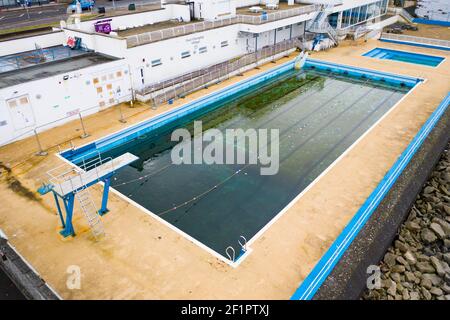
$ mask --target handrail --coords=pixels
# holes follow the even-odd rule
[[[321,6],[317,4],[313,4],[303,7],[290,9],[272,13],[265,14],[258,16],[254,16],[239,14],[235,17],[222,19],[215,21],[206,21],[154,31],[126,37],[127,45],[128,48],[176,37],[213,29],[239,23],[248,24],[263,24],[303,14],[308,14],[320,9]]]
[[[275,45],[263,48],[255,52],[249,53],[241,57],[230,62],[221,63],[217,65],[218,67],[213,66],[206,68],[208,72],[204,73],[200,71],[193,72],[197,75],[189,77],[189,74],[178,77],[174,79],[163,81],[164,85],[162,87],[158,82],[140,91],[136,91],[137,94],[146,95],[152,95],[151,99],[155,105],[160,104],[171,99],[184,95],[212,81],[228,76],[230,73],[238,71],[247,66],[257,62],[261,59],[269,58],[286,51],[294,48],[300,45],[299,41],[295,39],[286,40]],[[186,79],[183,81],[178,81],[179,77],[181,79]]]
[[[387,33],[382,33],[381,39],[403,41],[416,43],[420,44],[431,45],[439,46],[447,48],[450,48],[450,41],[447,40],[435,39],[420,37],[415,36],[403,35]]]

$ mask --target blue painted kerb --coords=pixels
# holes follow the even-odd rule
[[[338,262],[344,253],[383,199],[420,147],[424,141],[446,110],[450,103],[450,92],[428,119],[408,146],[382,180],[377,187],[368,198],[339,236],[335,241],[295,292],[290,300],[308,300],[312,299],[314,295]]]

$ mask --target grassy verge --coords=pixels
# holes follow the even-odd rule
[[[49,23],[37,25],[27,26],[14,28],[6,29],[1,29],[0,31],[0,35],[2,36],[6,36],[10,34],[21,33],[25,33],[29,31],[31,32],[36,31],[36,33],[40,29],[48,28],[53,27],[58,27],[60,23],[56,22],[52,22],[54,23]]]

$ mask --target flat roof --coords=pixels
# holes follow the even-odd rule
[[[112,57],[101,54],[89,52],[81,55],[60,60],[41,64],[18,70],[14,70],[6,72],[0,74],[0,89],[26,82],[42,79],[84,68],[117,60],[117,58]]]
[[[72,57],[86,54],[86,50],[76,49],[72,49],[69,47],[60,45],[58,46],[46,47],[46,48],[30,50],[16,53],[0,57],[0,74],[5,72],[27,68],[32,66],[65,59]]]
[[[250,11],[251,6],[252,7],[259,7],[268,14],[287,10],[294,9],[301,7],[309,6],[312,4],[302,4],[296,3],[292,5],[287,5],[289,4],[285,3],[280,2],[277,9],[270,9],[266,8],[266,6],[261,4],[257,5],[242,7],[236,9],[236,14],[241,15],[260,16],[261,12],[256,13]]]
[[[155,31],[172,28],[173,27],[177,27],[186,25],[193,24],[200,22],[199,20],[195,20],[191,21],[181,22],[177,20],[166,20],[168,21],[163,21],[151,24],[144,25],[139,27],[131,27],[124,30],[119,30],[117,29],[112,31],[117,32],[118,36],[123,37],[127,37]]]

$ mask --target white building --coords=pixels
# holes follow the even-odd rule
[[[318,48],[317,43],[313,44],[316,34],[322,34],[321,41],[327,40],[327,45],[336,44],[342,36],[360,26],[376,20],[381,27],[384,23],[379,21],[387,12],[388,0],[307,0],[303,1],[251,0],[194,0],[190,2],[178,1],[164,1],[159,9],[101,19],[84,21],[76,20],[62,24],[61,29],[45,35],[7,41],[0,44],[0,145],[31,135],[35,131],[41,131],[74,119],[81,113],[85,115],[135,97],[162,101],[174,98],[231,72],[240,72],[242,68],[254,66],[255,60],[269,59],[293,50],[300,45]],[[72,50],[61,46],[77,39],[82,50]],[[108,25],[112,31],[108,33],[101,32],[98,25]],[[8,67],[12,60],[23,62],[12,67]],[[44,55],[43,64],[38,61]]]

